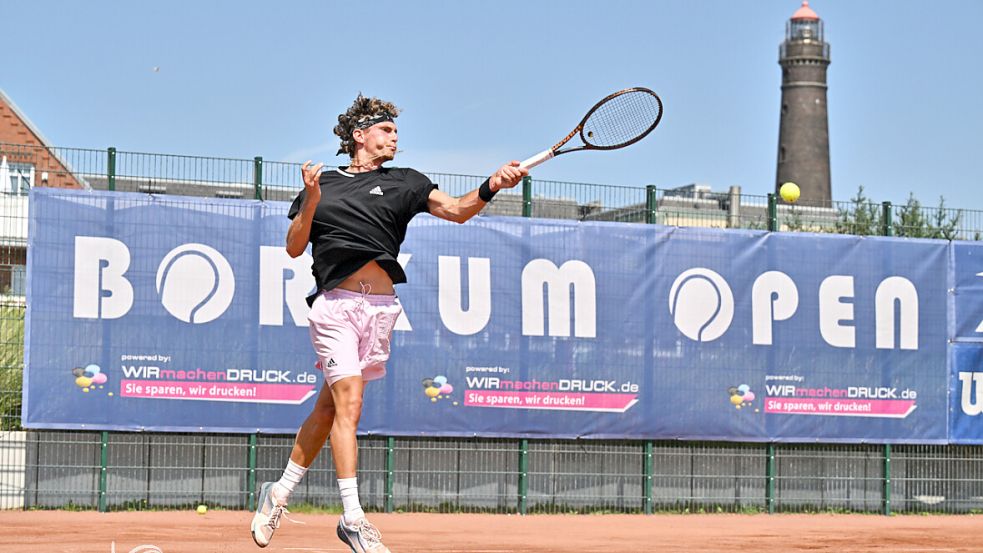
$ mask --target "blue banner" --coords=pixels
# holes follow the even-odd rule
[[[950,411],[950,435],[952,443],[969,444],[983,444],[983,398],[983,244],[962,242],[952,244],[953,265],[952,278],[953,282],[951,298],[950,394],[952,407]]]
[[[954,242],[952,246],[953,270],[953,291],[952,296],[953,330],[950,338],[957,341],[983,343],[983,244],[974,242]]]
[[[400,259],[410,281],[397,289],[406,312],[396,325],[387,378],[369,384],[360,431],[370,434],[763,441],[945,443],[948,439],[950,389],[958,375],[949,371],[947,287],[952,248],[939,241],[489,217],[458,226],[424,214],[412,222]],[[304,297],[313,286],[308,255],[291,260],[284,250],[287,204],[35,189],[31,198],[24,426],[58,428],[293,433],[309,412],[322,383],[308,338]]]

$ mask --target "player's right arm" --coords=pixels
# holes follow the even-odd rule
[[[311,161],[309,160],[302,165],[302,173],[304,184],[303,197],[299,211],[292,221],[287,233],[286,242],[286,250],[291,257],[295,258],[303,254],[310,239],[310,233],[313,219],[316,209],[321,197],[319,178],[323,163],[318,163],[315,167],[310,167]]]

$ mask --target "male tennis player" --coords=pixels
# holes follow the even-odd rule
[[[337,527],[337,535],[356,553],[388,553],[378,530],[366,520],[357,495],[357,432],[366,382],[384,377],[392,330],[402,308],[393,287],[407,279],[396,258],[410,220],[421,211],[462,224],[480,211],[500,189],[513,187],[529,172],[514,161],[500,167],[482,186],[457,199],[443,192],[424,175],[412,169],[381,167],[397,153],[397,107],[391,103],[359,95],[333,130],[342,139],[339,154],[346,153],[352,158],[349,166],[321,174],[321,164],[311,167],[310,160],[302,166],[304,186],[287,213],[292,222],[287,233],[286,250],[293,257],[300,256],[311,243],[317,294],[307,299],[311,306],[309,318],[310,336],[325,382],[312,411],[297,433],[291,456],[280,480],[262,484],[251,528],[254,541],[263,548],[270,543],[290,496],[329,437],[344,510]]]

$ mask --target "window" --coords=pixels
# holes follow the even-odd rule
[[[24,296],[26,293],[26,267],[22,265],[12,267],[11,273],[11,279],[10,294],[18,296]]]
[[[0,295],[24,296],[26,293],[26,267],[23,265],[0,265]]]
[[[148,181],[147,183],[143,183],[139,184],[138,189],[141,193],[156,194],[166,194],[166,187],[164,184],[156,183],[152,181]]]
[[[34,183],[35,169],[33,164],[13,163],[8,163],[6,172],[0,171],[0,175],[6,175],[5,182],[0,182],[0,193],[19,195],[27,195],[31,187]]]

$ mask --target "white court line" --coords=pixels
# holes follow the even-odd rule
[[[904,548],[900,549],[892,549],[892,551],[903,552],[954,552],[958,551],[957,549],[945,548]]]
[[[432,549],[428,548],[427,551],[431,553],[509,553],[512,549],[488,549],[482,550],[468,549],[464,550],[456,549]],[[288,547],[283,549],[287,551],[301,551],[315,553],[325,553],[341,551],[344,552],[350,552],[349,548],[328,549],[318,548],[308,548]],[[936,550],[900,550],[903,551],[955,551],[953,550]]]
[[[430,549],[426,549],[431,553],[508,553],[511,549],[486,549],[482,550],[470,549]],[[329,549],[319,548],[306,548],[288,547],[283,549],[286,551],[301,551],[314,553],[345,552],[350,552],[350,548],[333,548]],[[902,548],[891,550],[897,553],[906,552],[957,552],[957,549],[945,548]]]

